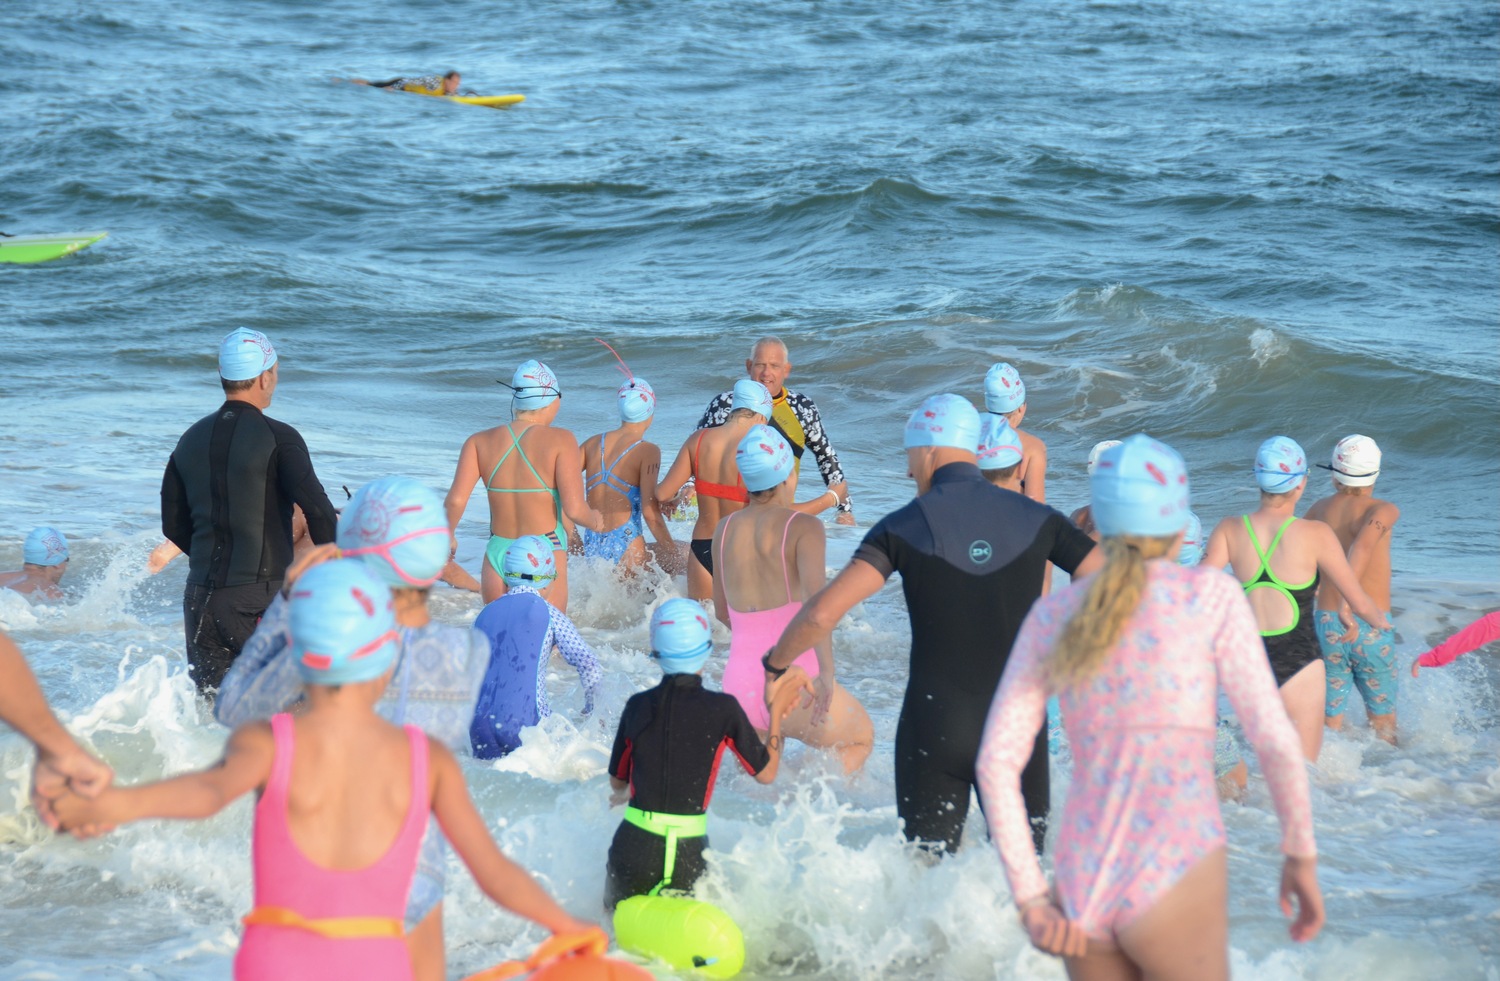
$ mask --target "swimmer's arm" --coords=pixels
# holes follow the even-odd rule
[[[995,842],[1016,904],[1021,907],[1049,893],[1032,837],[1027,809],[1020,787],[1021,773],[1032,753],[1037,733],[1045,723],[1047,691],[1043,673],[1043,658],[1052,645],[1051,629],[1029,615],[1021,628],[988,715],[974,768],[991,839]]]
[[[583,456],[579,448],[571,438],[564,438],[555,463],[555,480],[562,509],[565,516],[578,525],[595,532],[603,532],[605,521],[604,515],[588,504],[584,491],[582,475]]]
[[[1386,629],[1389,625],[1384,615],[1365,592],[1343,551],[1341,544],[1331,527],[1318,521],[1310,521],[1306,523],[1306,533],[1313,536],[1318,567],[1343,597],[1355,614],[1376,629]]]
[[[255,722],[236,730],[226,745],[224,755],[213,767],[156,782],[129,787],[114,787],[90,802],[71,795],[56,800],[52,806],[65,830],[88,834],[130,822],[151,818],[197,820],[213,816],[244,794],[263,786],[270,775],[274,753],[274,742],[269,722]]]
[[[724,585],[725,578],[723,574],[712,577],[712,596],[715,618],[727,628],[733,629],[729,616],[729,607]],[[716,528],[710,542],[711,556],[715,569],[725,569],[724,559],[721,553],[722,533],[723,524],[728,521],[728,517],[721,519],[720,526]]]
[[[771,651],[769,661],[772,667],[783,669],[789,667],[800,653],[825,641],[841,618],[856,605],[881,590],[886,578],[870,563],[856,557],[831,581],[809,599],[787,627]]]
[[[643,519],[656,542],[670,545],[674,542],[669,528],[663,517],[657,502],[657,484],[661,469],[661,449],[655,444],[643,444],[641,464],[637,482],[640,489],[642,499],[641,506]]]
[[[672,503],[692,473],[693,463],[690,446],[694,438],[691,434],[684,443],[670,468],[655,490],[655,496],[664,508]]]
[[[840,512],[840,521],[847,515],[852,525],[852,503],[847,487],[847,482],[838,456],[826,434],[821,419],[821,414],[810,399],[799,397],[799,402],[793,408],[803,425],[807,447],[813,451],[821,475],[828,489],[834,491],[837,498],[836,505]]]
[[[192,517],[184,483],[176,467],[174,458],[170,458],[164,473],[160,492],[161,502],[161,527],[163,535],[183,553],[190,552],[192,535]]]
[[[1029,437],[1031,451],[1027,454],[1022,476],[1024,496],[1041,503],[1045,503],[1045,480],[1048,459],[1045,445],[1040,439]]]
[[[444,834],[462,859],[479,887],[497,904],[556,933],[586,929],[591,925],[574,919],[559,906],[526,870],[507,858],[492,839],[483,819],[474,806],[456,759],[447,747],[429,737],[428,742],[431,765],[432,808]]]
[[[474,486],[480,479],[480,472],[477,446],[474,435],[466,440],[461,449],[453,480],[444,502],[444,506],[450,532],[455,532],[470,499]]]
[[[1349,548],[1347,555],[1349,564],[1355,575],[1362,578],[1382,544],[1387,543],[1392,529],[1401,514],[1396,505],[1386,502],[1371,509]]]
[[[1230,553],[1227,528],[1233,524],[1232,519],[1225,519],[1218,524],[1209,536],[1200,565],[1207,568],[1223,569],[1230,565]]]
[[[568,617],[549,604],[553,641],[559,649],[566,662],[576,669],[585,688],[585,700],[584,715],[592,712],[602,673],[596,657]]]

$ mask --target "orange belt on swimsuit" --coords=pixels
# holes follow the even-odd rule
[[[401,938],[405,936],[404,925],[400,920],[381,917],[349,917],[310,919],[295,911],[284,907],[261,906],[255,908],[241,920],[245,925],[276,926],[306,930],[330,939],[350,939]]]

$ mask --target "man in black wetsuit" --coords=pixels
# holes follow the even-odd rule
[[[906,424],[905,447],[919,496],[872,527],[846,568],[806,604],[763,660],[772,690],[798,654],[826,638],[844,613],[880,589],[892,572],[900,572],[912,631],[909,680],[896,735],[895,789],[906,838],[955,851],[961,839],[975,777],[974,764],[988,712],[1020,624],[1039,595],[1048,561],[1076,576],[1088,575],[1103,563],[1091,540],[1054,509],[988,483],[975,463],[980,421],[976,408],[958,395],[939,395],[926,400]],[[1050,795],[1046,729],[1041,730],[1021,783],[1039,851],[1044,837]]]
[[[219,353],[220,379],[227,399],[218,410],[194,424],[182,435],[167,464],[161,489],[163,534],[190,557],[183,605],[188,665],[200,692],[216,688],[279,588],[293,552],[292,505],[301,506],[314,544],[334,541],[337,516],[316,476],[303,439],[292,427],[265,416],[278,381],[277,354],[263,333],[239,327],[224,338]]]

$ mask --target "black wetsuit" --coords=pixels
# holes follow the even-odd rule
[[[986,717],[1020,625],[1041,592],[1048,560],[1071,574],[1095,544],[1054,509],[988,483],[974,464],[950,463],[935,471],[930,490],[881,520],[866,536],[854,555],[886,576],[900,571],[912,632],[909,679],[896,734],[895,789],[907,839],[943,845],[950,853],[959,845],[975,780],[974,765]],[[1022,787],[1038,850],[1042,847],[1050,794],[1046,729],[1042,728],[1023,776]]]
[[[610,776],[630,783],[632,806],[644,811],[675,815],[700,815],[707,811],[723,751],[730,748],[748,772],[758,774],[770,763],[770,756],[735,697],[705,689],[697,674],[667,674],[656,687],[630,697],[622,713],[609,765]],[[663,878],[666,839],[629,823],[621,822],[609,847],[605,903],[608,910],[627,897],[648,894]],[[707,837],[679,838],[670,889],[687,892],[705,869],[703,853],[707,845]]]
[[[320,544],[334,540],[337,516],[314,472],[305,443],[293,427],[269,418],[249,402],[229,400],[216,412],[198,421],[182,435],[168,462],[161,488],[162,529],[165,536],[188,555],[189,568],[184,598],[184,616],[188,663],[200,690],[216,688],[278,589],[293,555],[292,515],[294,502],[303,509],[312,542]]]

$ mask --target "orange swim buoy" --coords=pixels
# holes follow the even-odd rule
[[[597,927],[580,933],[558,934],[546,939],[525,961],[509,961],[467,977],[463,981],[504,981],[525,976],[526,981],[652,981],[652,975],[637,966],[603,956],[609,941],[603,930]]]

